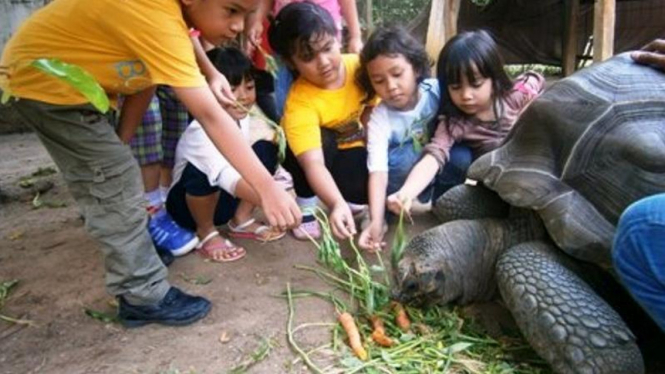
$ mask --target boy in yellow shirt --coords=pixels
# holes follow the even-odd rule
[[[157,83],[172,86],[178,98],[199,121],[214,143],[259,195],[266,217],[271,225],[284,229],[299,224],[300,213],[295,203],[272,179],[245,141],[234,122],[218,103],[198,68],[188,32],[189,27],[198,29],[204,39],[218,45],[234,38],[243,30],[245,16],[256,8],[259,0],[136,0],[121,2],[114,0],[56,0],[32,15],[19,29],[7,45],[0,61],[7,78],[0,89],[11,92],[14,97],[9,103],[35,131],[61,171],[84,216],[87,230],[101,242],[105,258],[107,291],[119,298],[119,317],[126,326],[140,326],[151,322],[172,325],[189,324],[205,316],[211,307],[206,299],[189,295],[169,285],[166,279],[167,271],[158,258],[146,228],[147,220],[139,169],[128,147],[121,142],[110,118],[94,108],[83,95],[70,86],[29,66],[30,61],[41,58],[57,59],[81,67],[92,75],[112,99],[121,94],[126,96],[117,132],[124,136],[138,127]]]

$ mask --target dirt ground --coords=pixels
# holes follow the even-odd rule
[[[0,135],[0,280],[18,279],[19,283],[13,290],[1,313],[5,315],[34,321],[35,325],[28,327],[0,322],[0,374],[27,373],[222,373],[237,365],[258,347],[263,337],[273,338],[277,344],[268,357],[250,369],[252,373],[295,373],[304,371],[302,364],[291,364],[296,357],[289,349],[285,339],[288,303],[277,296],[285,290],[287,281],[296,289],[324,290],[330,289],[310,273],[293,268],[295,264],[311,265],[315,263],[314,246],[288,237],[268,245],[239,240],[249,250],[246,258],[235,263],[219,264],[205,262],[194,253],[177,259],[169,268],[169,280],[175,285],[193,293],[205,296],[213,302],[213,309],[205,319],[188,327],[170,328],[153,325],[137,329],[126,329],[114,324],[106,324],[85,315],[84,307],[112,313],[111,298],[104,290],[102,257],[97,244],[84,230],[77,208],[58,174],[40,179],[54,185],[40,198],[46,203],[65,202],[67,207],[33,209],[34,189],[19,188],[19,179],[54,163],[33,134]],[[297,300],[296,322],[333,322],[333,310],[327,302],[311,299]],[[311,330],[297,338],[305,345],[321,345],[329,340],[329,333],[324,328]],[[414,233],[435,223],[433,217],[422,217],[419,224],[409,229]],[[198,277],[211,279],[210,283],[203,285],[187,282]],[[226,344],[219,341],[224,333],[230,339]]]
[[[203,295],[213,302],[213,309],[205,319],[190,326],[175,328],[152,325],[137,329],[126,329],[116,324],[99,322],[84,313],[84,308],[113,313],[112,299],[104,290],[102,257],[97,244],[84,231],[78,211],[59,174],[43,177],[31,188],[20,188],[20,179],[42,168],[55,166],[34,134],[0,135],[0,281],[19,279],[0,313],[7,316],[33,321],[31,326],[11,324],[0,320],[0,374],[37,373],[153,373],[158,374],[225,373],[248,358],[267,337],[276,343],[268,356],[250,369],[249,373],[303,373],[308,371],[289,348],[285,336],[288,311],[286,301],[280,296],[289,281],[293,289],[326,290],[331,289],[309,272],[296,269],[294,265],[315,265],[314,246],[288,237],[268,245],[239,240],[248,250],[246,259],[228,264],[208,263],[194,253],[177,259],[169,268],[169,280],[175,285],[192,293]],[[332,307],[326,302],[311,298],[297,300],[295,324],[306,322],[334,322]],[[489,331],[504,327],[512,322],[506,311],[495,302],[477,308],[475,312]],[[314,328],[296,337],[304,347],[315,347],[331,341],[328,328]],[[436,224],[434,216],[417,216],[416,225],[408,228],[410,236]],[[37,190],[48,190],[41,195],[42,209],[33,208],[33,199]],[[651,373],[665,373],[665,363],[661,362]],[[211,280],[206,284],[196,284],[195,279]]]

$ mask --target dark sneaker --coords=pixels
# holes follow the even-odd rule
[[[156,251],[162,262],[166,267],[170,266],[174,261],[175,257],[174,256],[170,251],[162,250],[157,249]]]
[[[151,323],[155,323],[172,326],[180,326],[190,324],[206,316],[211,308],[211,302],[202,297],[189,295],[181,291],[175,287],[171,287],[163,299],[157,305],[137,306],[131,305],[125,301],[123,297],[119,297],[119,302],[118,317],[123,325],[128,328],[135,327],[139,327]]]
[[[158,251],[169,251],[176,257],[181,256],[186,254],[195,248],[199,241],[194,232],[185,229],[179,226],[164,209],[162,209],[150,218],[148,226],[148,230],[155,246]]]

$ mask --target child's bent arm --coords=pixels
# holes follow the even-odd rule
[[[156,89],[155,85],[144,90],[132,95],[125,96],[120,113],[120,118],[118,124],[117,133],[122,142],[126,144],[132,139],[137,129],[142,123],[143,118],[149,106]]]
[[[300,223],[301,214],[294,200],[283,189],[279,188],[243,137],[241,131],[229,115],[223,110],[207,87],[189,88],[181,88],[173,87],[178,98],[201,124],[209,137],[218,149],[247,182],[259,195],[264,213],[270,224],[284,229]]]
[[[438,161],[434,157],[429,154],[425,154],[421,160],[415,165],[409,174],[404,184],[400,189],[401,195],[413,200],[429,185],[436,175],[436,173],[440,170]]]

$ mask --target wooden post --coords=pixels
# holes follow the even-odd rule
[[[460,0],[432,0],[426,42],[426,50],[432,59],[435,60],[446,41],[457,33],[457,22],[460,6]]]
[[[579,8],[579,0],[565,0],[564,35],[564,43],[562,63],[564,76],[568,76],[575,72],[577,59],[577,44],[578,18],[580,9]]]
[[[594,23],[593,56],[594,62],[601,61],[609,58],[613,55],[613,51],[615,24],[615,0],[595,0],[594,11]]]

